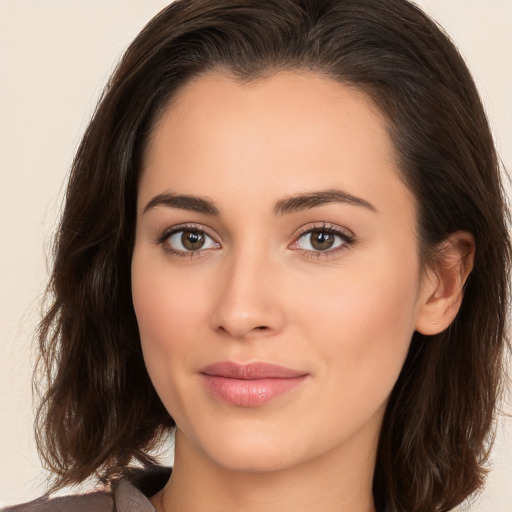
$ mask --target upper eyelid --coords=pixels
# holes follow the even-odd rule
[[[313,230],[325,229],[331,231],[339,231],[348,235],[353,235],[352,231],[347,228],[327,222],[323,221],[322,222],[310,223],[307,225],[300,228],[292,236],[298,237]],[[202,231],[212,236],[214,231],[212,228],[203,224],[193,223],[181,223],[164,229],[164,233],[170,233],[188,229]]]
[[[355,238],[355,236],[351,230],[328,222],[323,221],[303,226],[292,235],[292,243],[294,243],[303,236],[317,230],[323,230],[333,232],[339,236],[344,235],[348,238]],[[223,245],[219,240],[220,237],[215,234],[213,229],[203,224],[191,223],[183,223],[165,229],[161,235],[157,238],[156,243],[164,243],[170,236],[181,231],[191,230],[191,231],[195,230],[203,233],[219,244]]]
[[[294,235],[295,239],[302,237],[304,235],[316,230],[321,230],[330,231],[335,233],[339,233],[351,238],[355,236],[353,232],[347,228],[341,227],[341,226],[325,222],[324,222],[306,227],[301,227],[298,232]]]
[[[159,241],[162,241],[168,238],[173,234],[182,231],[190,230],[191,231],[198,231],[204,233],[208,236],[213,239],[218,243],[217,236],[213,234],[213,230],[205,225],[192,223],[183,223],[185,224],[180,224],[166,228],[158,238]]]
[[[328,232],[339,238],[343,239],[345,245],[355,243],[356,239],[355,235],[350,231],[338,228],[324,227],[312,227],[305,230],[294,237],[292,244],[295,244],[306,235],[310,235],[312,233],[316,231],[322,232],[323,231]],[[335,251],[333,250],[328,250],[322,251],[311,251],[309,252],[327,253]]]

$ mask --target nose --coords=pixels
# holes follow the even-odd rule
[[[249,251],[244,251],[226,260],[219,272],[218,278],[219,282],[218,292],[211,317],[213,329],[219,332],[237,339],[244,339],[269,336],[282,330],[286,321],[285,316],[282,292],[280,286],[279,271],[264,254],[248,254]]]

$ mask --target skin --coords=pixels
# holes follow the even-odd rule
[[[181,90],[157,122],[146,151],[139,187],[136,238],[132,266],[133,297],[147,369],[158,393],[177,425],[175,467],[168,485],[151,500],[157,510],[178,512],[247,511],[373,511],[372,480],[379,432],[388,398],[403,364],[415,328],[429,335],[446,328],[458,310],[463,282],[471,268],[471,237],[460,233],[446,243],[445,257],[453,259],[452,273],[420,270],[414,197],[401,180],[383,117],[363,93],[316,74],[281,72],[265,79],[242,84],[222,73],[210,73],[195,79]],[[218,361],[269,362],[304,372],[308,377],[296,389],[261,406],[249,408],[221,402],[207,390],[199,370]],[[276,203],[292,196],[337,189],[368,204],[334,201],[276,215]],[[195,195],[214,203],[219,215],[186,210],[153,199],[164,194]],[[190,251],[180,244],[182,233],[165,238],[170,229],[186,224],[188,230],[206,230],[204,248]],[[321,251],[311,244],[311,228],[325,235],[325,226],[339,230],[344,237],[335,236],[333,248]]]

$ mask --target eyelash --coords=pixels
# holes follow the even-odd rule
[[[200,249],[195,251],[185,251],[173,249],[169,244],[168,241],[170,237],[178,233],[187,231],[199,233],[206,236],[211,239],[214,240],[213,236],[202,226],[194,224],[184,224],[186,225],[181,225],[165,230],[163,234],[159,238],[156,242],[164,248],[165,252],[173,256],[180,257],[191,258],[198,257],[203,250]]]
[[[323,222],[319,224],[300,229],[291,245],[298,243],[301,238],[316,231],[332,235],[341,239],[342,243],[336,248],[323,251],[319,250],[317,251],[297,248],[293,249],[301,252],[304,256],[312,258],[330,257],[347,249],[356,242],[356,238],[352,233],[343,230],[334,225]],[[156,243],[163,246],[164,250],[172,256],[190,258],[199,257],[202,251],[210,249],[202,249],[186,251],[173,249],[168,242],[170,237],[181,232],[188,231],[199,233],[215,241],[214,237],[202,226],[194,224],[187,224],[178,226],[165,230],[163,234],[157,239]],[[218,242],[215,243],[219,246]]]
[[[351,233],[332,224],[323,222],[317,225],[311,226],[305,228],[301,228],[295,237],[294,245],[303,237],[316,231],[332,235],[341,239],[342,244],[333,249],[328,249],[324,251],[313,251],[305,249],[294,249],[301,252],[305,257],[315,258],[330,257],[347,249],[356,242],[356,237]]]

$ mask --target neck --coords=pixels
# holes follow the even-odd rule
[[[175,462],[172,476],[165,488],[151,500],[158,512],[233,512],[241,510],[245,512],[267,512],[274,509],[283,512],[310,512],[318,509],[324,512],[375,512],[372,491],[372,484],[377,440],[375,439],[372,447],[364,453],[357,449],[347,449],[341,459],[339,453],[329,453],[291,468],[274,471],[256,472],[238,471],[222,467],[197,450],[179,430],[176,436]]]

